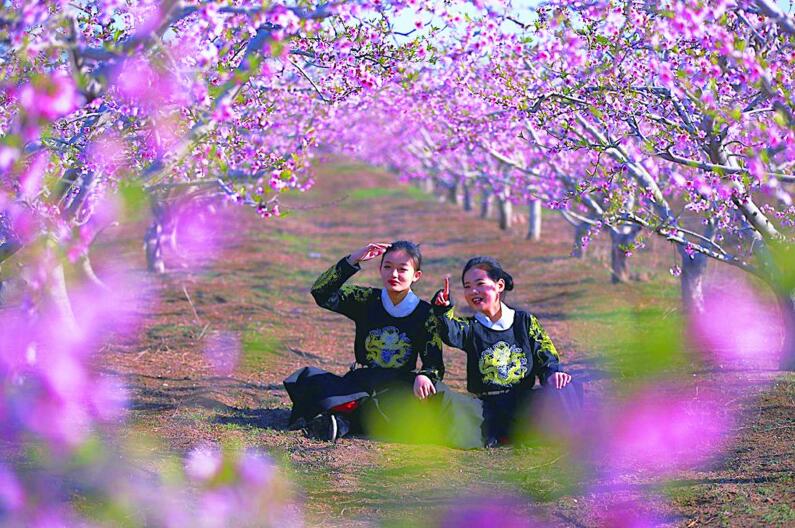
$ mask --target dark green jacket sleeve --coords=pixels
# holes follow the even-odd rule
[[[437,319],[431,311],[425,323],[425,329],[427,333],[426,345],[420,352],[420,357],[422,364],[422,368],[416,373],[428,376],[434,383],[442,380],[445,372],[442,353],[442,342],[439,331],[439,324]]]
[[[346,256],[333,266],[320,275],[313,285],[310,292],[319,306],[344,315],[355,320],[359,315],[364,305],[363,301],[369,293],[369,288],[353,286],[344,286],[345,282],[352,276],[361,269],[358,265],[349,264]]]
[[[453,305],[445,306],[441,306],[433,305],[433,312],[438,325],[438,329],[441,340],[449,346],[466,350],[466,344],[470,341],[472,330],[471,322],[467,319],[456,317]]]
[[[529,335],[533,344],[533,361],[535,372],[542,384],[546,384],[549,377],[560,370],[559,355],[549,336],[538,320],[534,315],[529,315],[528,330]]]

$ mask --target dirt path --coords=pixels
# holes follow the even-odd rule
[[[298,198],[284,200],[291,212],[286,218],[264,221],[241,209],[236,227],[224,233],[225,252],[201,272],[173,270],[163,277],[147,277],[147,284],[161,299],[145,315],[145,327],[137,339],[111,346],[100,367],[124,378],[132,389],[131,421],[125,432],[131,440],[150,433],[166,445],[160,448],[181,452],[205,440],[263,447],[285,461],[305,503],[308,525],[367,526],[386,520],[402,526],[433,525],[440,511],[460,497],[487,492],[513,498],[515,511],[539,515],[548,526],[592,526],[604,497],[581,488],[582,478],[573,461],[550,448],[462,452],[442,448],[405,446],[352,438],[333,445],[305,438],[300,432],[286,430],[289,402],[280,381],[294,370],[309,363],[342,373],[352,361],[353,325],[344,318],[316,307],[308,291],[316,276],[342,256],[369,241],[412,240],[422,242],[425,274],[415,291],[426,300],[440,285],[445,273],[456,277],[467,258],[478,253],[497,256],[514,276],[517,287],[510,301],[537,314],[551,335],[573,375],[586,382],[589,395],[608,395],[613,387],[608,365],[616,363],[615,328],[638,314],[671,314],[677,310],[677,283],[663,271],[672,263],[669,248],[655,243],[632,262],[638,272],[655,280],[624,285],[609,285],[602,241],[594,245],[591,259],[570,259],[571,229],[557,216],[545,217],[543,242],[530,244],[521,235],[522,225],[509,233],[454,206],[440,203],[410,187],[399,186],[391,176],[356,165],[339,164],[321,169],[316,188]],[[646,476],[608,483],[614,496],[637,497],[654,490],[672,501],[648,506],[669,524],[679,526],[726,525],[795,525],[794,471],[795,378],[770,371],[693,372],[733,395],[729,402],[746,417],[737,427],[737,438],[711,468],[681,474],[665,487]],[[227,339],[230,332],[243,337],[244,351],[237,368],[228,376],[218,375],[203,352],[208,342]],[[463,353],[446,349],[447,383],[458,390],[464,391]],[[139,252],[137,239],[123,237],[105,251]],[[355,277],[355,283],[378,285],[374,265]],[[464,303],[458,288],[454,293],[460,306]]]

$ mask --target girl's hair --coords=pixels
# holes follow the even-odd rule
[[[390,247],[384,253],[381,258],[381,265],[383,265],[384,258],[388,254],[395,251],[405,251],[409,256],[416,271],[421,270],[422,256],[419,244],[404,240],[399,240],[391,243]]]
[[[500,279],[503,279],[505,286],[505,291],[511,291],[514,287],[512,276],[504,270],[499,262],[495,258],[487,256],[479,256],[470,259],[464,266],[461,279],[464,283],[464,276],[470,269],[475,268],[481,269],[485,271],[490,279],[496,282]]]

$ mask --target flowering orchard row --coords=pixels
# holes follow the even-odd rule
[[[432,178],[451,189],[462,188],[466,197],[473,189],[498,196],[499,201],[529,204],[534,217],[541,203],[560,212],[575,227],[580,251],[594,233],[607,229],[612,239],[613,280],[627,279],[626,257],[647,238],[656,235],[676,245],[682,260],[672,271],[681,277],[684,307],[703,310],[703,281],[708,261],[715,260],[746,271],[772,286],[790,327],[795,329],[795,256],[791,249],[795,231],[795,171],[795,79],[794,18],[772,2],[751,0],[710,2],[544,2],[531,12],[514,13],[509,6],[493,6],[470,23],[447,30],[426,44],[427,63],[417,63],[400,83],[387,85],[365,101],[357,101],[335,135],[362,157],[414,179]],[[791,337],[786,349],[795,351],[795,340]]]
[[[764,278],[778,294],[794,339],[792,258],[786,249],[795,215],[789,190],[793,182],[793,19],[768,0],[644,2],[545,2],[519,11],[509,2],[437,2],[366,0],[355,2],[168,1],[12,0],[0,6],[0,263],[14,257],[24,264],[25,289],[3,307],[0,340],[0,437],[11,449],[0,464],[0,520],[11,525],[113,524],[225,526],[298,523],[300,518],[271,462],[263,454],[197,450],[182,468],[147,479],[118,462],[120,453],[102,440],[99,424],[117,421],[124,408],[124,387],[87,366],[113,329],[116,336],[135,330],[139,312],[149,301],[123,261],[97,278],[88,259],[92,243],[112,224],[125,221],[144,204],[151,205],[153,223],[145,238],[151,268],[162,269],[162,243],[213,250],[205,235],[218,223],[217,196],[251,207],[264,217],[279,216],[278,194],[311,187],[311,159],[320,152],[345,152],[391,168],[410,180],[428,178],[497,195],[503,202],[541,201],[583,227],[581,239],[608,228],[625,254],[645,236],[662,236],[681,248],[683,290],[689,306],[711,309],[700,285],[707,259],[719,260]],[[652,395],[625,413],[640,424],[657,423],[657,442],[638,442],[637,428],[630,424],[611,440],[611,449],[652,467],[671,443],[686,448],[704,424],[718,442],[730,421],[681,411],[675,422],[691,425],[670,430]],[[770,325],[755,325],[756,344],[770,342]],[[768,311],[748,300],[746,318],[768,317]],[[708,324],[703,331],[723,347],[720,329]],[[69,286],[64,268],[82,271]],[[696,463],[711,453],[709,449],[681,462]],[[618,457],[609,471],[625,471]]]
[[[131,220],[142,207],[151,208],[154,222],[145,239],[152,269],[162,268],[161,243],[178,232],[181,251],[201,248],[204,261],[218,253],[210,235],[222,217],[217,196],[252,207],[264,217],[279,215],[278,194],[307,189],[312,183],[308,167],[319,138],[343,101],[388,83],[416,54],[418,43],[397,42],[391,19],[407,2],[136,1],[96,0],[11,0],[0,7],[0,262],[5,262],[7,275],[21,263],[24,285],[16,295],[4,293],[0,324],[0,441],[0,524],[11,526],[249,526],[301,524],[301,513],[273,461],[256,451],[228,452],[211,447],[195,449],[184,463],[153,461],[144,464],[161,470],[142,472],[140,455],[130,462],[131,449],[114,439],[113,427],[123,416],[127,393],[120,382],[89,367],[104,342],[134,333],[151,299],[123,259],[105,266],[98,278],[88,257],[92,243],[115,224]],[[452,17],[442,8],[431,17]]]

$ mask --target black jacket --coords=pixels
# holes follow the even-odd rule
[[[425,374],[434,382],[442,380],[444,373],[442,354],[442,343],[438,332],[437,319],[433,316],[430,304],[422,300],[410,315],[395,318],[384,309],[381,299],[381,289],[367,287],[344,285],[347,280],[362,268],[348,264],[347,258],[343,258],[319,277],[314,284],[311,292],[319,306],[344,315],[355,322],[355,333],[354,350],[357,363],[367,367],[377,367],[402,370],[408,373]],[[422,368],[416,371],[417,357],[422,360]]]
[[[433,311],[439,323],[441,339],[447,345],[464,350],[467,355],[467,388],[469,392],[476,394],[515,388],[530,388],[534,385],[536,376],[543,385],[551,375],[560,370],[558,354],[551,340],[535,316],[521,310],[515,310],[513,326],[505,330],[495,330],[488,328],[472,317],[461,318],[456,316],[453,307],[434,306]]]

